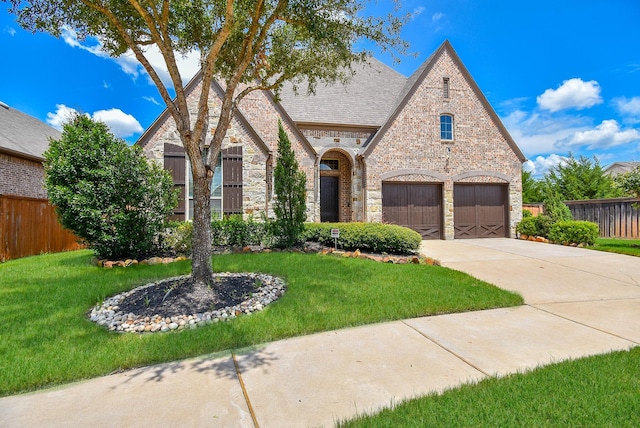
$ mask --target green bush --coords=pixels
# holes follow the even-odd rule
[[[537,232],[537,236],[541,236],[547,238],[548,238],[551,227],[555,223],[554,219],[550,217],[545,214],[534,217],[536,222]]]
[[[522,220],[516,227],[516,232],[523,235],[534,236],[548,237],[549,231],[554,222],[551,218],[545,215],[540,215],[533,217],[527,217]]]
[[[552,225],[548,236],[551,241],[562,244],[576,244],[593,245],[600,234],[598,225],[592,222],[584,221],[571,221],[559,221]]]
[[[526,209],[523,209],[522,212],[522,217],[524,218],[528,218],[533,216],[532,212]]]
[[[185,222],[169,222],[165,230],[161,236],[161,246],[167,252],[188,256],[190,256],[192,252],[193,228],[193,223],[184,221]]]
[[[550,192],[547,196],[544,201],[544,214],[549,217],[555,222],[560,221],[568,221],[573,219],[572,213],[567,205],[563,202],[558,194],[554,192]]]
[[[536,217],[529,216],[524,218],[516,225],[516,231],[518,234],[532,236],[538,236],[538,228],[536,220]],[[527,212],[529,211],[524,211]]]
[[[52,140],[48,149],[44,154],[45,184],[51,204],[55,206],[61,224],[72,231],[92,248],[98,257],[116,259],[143,257],[158,253],[158,238],[168,217],[177,203],[177,198],[170,175],[156,163],[147,161],[140,146],[129,146],[122,140],[115,137],[104,123],[96,122],[83,115],[78,115],[65,125],[60,140]]]
[[[270,246],[272,242],[272,237],[270,224],[265,222],[257,222],[250,218],[245,221],[241,215],[232,215],[220,220],[216,220],[212,221],[212,246],[234,246],[261,245]]]
[[[379,253],[405,254],[414,252],[419,249],[422,239],[419,233],[405,227],[394,225],[378,223],[306,223],[302,236],[305,241],[319,242],[324,245],[333,246],[335,240],[331,236],[331,229],[336,228],[340,230],[340,236],[337,241],[339,248],[347,250],[354,250],[358,249],[361,251]]]

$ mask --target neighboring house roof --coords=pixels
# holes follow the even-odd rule
[[[353,125],[378,127],[382,125],[395,105],[398,95],[407,82],[407,78],[371,56],[367,62],[354,67],[355,74],[346,85],[339,82],[329,85],[319,84],[315,90],[315,94],[305,94],[306,86],[301,84],[298,95],[295,94],[290,83],[284,85],[280,94],[280,103],[296,123],[301,124],[307,123],[322,124]]]
[[[626,173],[631,171],[637,167],[640,166],[640,162],[614,162],[606,167],[603,171],[606,175],[612,176]]]
[[[418,88],[434,66],[438,58],[445,52],[449,54],[478,98],[509,145],[519,159],[524,162],[526,158],[513,139],[468,71],[447,39],[412,75],[407,81],[405,86],[399,96],[395,108],[386,120],[383,126],[367,144],[364,148],[362,155],[366,156],[370,153],[380,140]]]
[[[41,121],[18,110],[12,108],[4,103],[0,102],[0,152],[6,153],[31,160],[42,161],[44,152],[48,149],[50,138],[59,139],[62,133]]]

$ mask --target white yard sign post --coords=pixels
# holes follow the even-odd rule
[[[340,230],[336,228],[332,228],[334,229],[331,229],[331,237],[334,238],[334,249],[337,250],[337,240],[340,236]]]

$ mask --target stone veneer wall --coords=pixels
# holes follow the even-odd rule
[[[47,193],[44,187],[44,168],[41,162],[24,159],[6,154],[0,152],[0,194],[20,196],[42,199],[47,199]]]
[[[238,120],[234,118],[222,143],[222,149],[241,144],[243,148],[242,160],[243,170],[243,211],[245,217],[252,216],[258,220],[263,212],[268,212],[267,197],[267,169],[266,165],[268,156],[258,143],[253,140],[249,133]],[[164,163],[164,144],[168,143],[183,146],[172,117],[168,117],[160,126],[157,131],[142,145],[145,156],[162,164]],[[212,116],[210,123],[216,123],[213,119],[219,114],[220,102],[213,91],[208,105]],[[196,111],[197,107],[198,97],[200,90],[198,85],[188,96],[187,100],[191,111]],[[208,141],[212,138],[215,128],[211,128],[209,132]],[[191,119],[195,122],[195,116]]]
[[[435,61],[429,73],[366,159],[366,183],[367,221],[382,221],[381,175],[397,170],[430,171],[443,183],[444,233],[446,240],[454,237],[453,221],[453,193],[454,177],[464,175],[466,182],[509,182],[510,228],[511,237],[515,235],[515,226],[521,218],[521,162],[464,76],[446,50]],[[440,114],[451,114],[454,119],[454,141],[444,141],[440,139]],[[443,77],[449,77],[450,95],[446,100],[443,96]]]

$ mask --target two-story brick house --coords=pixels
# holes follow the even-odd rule
[[[524,157],[450,44],[447,40],[408,79],[373,58],[358,70],[348,85],[319,86],[314,95],[297,95],[288,87],[284,88],[278,102],[269,91],[254,92],[242,100],[229,128],[212,188],[212,208],[218,215],[236,213],[259,218],[262,213],[270,213],[272,198],[272,173],[275,163],[279,119],[288,133],[300,167],[307,175],[307,211],[309,221],[341,221],[389,222],[409,226],[428,238],[502,237],[515,235],[515,225],[521,220],[521,168]],[[189,166],[170,115],[165,111],[138,141],[148,157],[164,164],[172,173],[182,195],[176,218],[187,219],[191,217]],[[213,123],[220,106],[221,88],[214,82],[210,105]],[[187,86],[188,100],[195,108],[201,80],[196,76]]]

